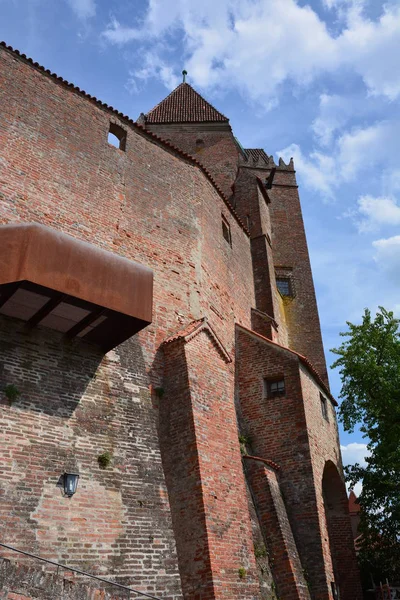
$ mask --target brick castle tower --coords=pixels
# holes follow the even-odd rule
[[[234,137],[228,120],[185,82],[135,122],[2,43],[0,47],[0,377],[0,457],[0,544],[101,577],[165,600],[264,599],[362,600],[339,450],[334,398],[330,394],[313,283],[293,162],[276,164],[262,149],[243,149]],[[78,575],[75,583],[32,558],[0,545],[0,554],[7,559],[0,570],[0,598],[118,598],[119,591]],[[76,493],[69,498],[64,489],[66,474],[80,473]],[[119,147],[107,143],[111,133]]]

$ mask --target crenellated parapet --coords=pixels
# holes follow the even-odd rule
[[[294,163],[292,157],[287,165],[281,156],[277,165],[272,154],[268,155],[264,150],[265,149],[255,148],[253,149],[243,149],[243,151],[240,155],[239,166],[262,169],[269,169],[267,170],[276,169],[286,171],[294,171]]]

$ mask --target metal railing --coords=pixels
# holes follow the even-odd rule
[[[73,568],[67,566],[41,557],[15,548],[6,544],[0,543],[0,547],[2,547],[12,551],[29,557],[52,565],[70,572],[76,573],[115,587],[122,589],[129,592],[129,598],[131,593],[136,594],[136,598],[140,597],[145,598],[149,598],[153,600],[161,600],[160,598],[135,589],[101,577]]]

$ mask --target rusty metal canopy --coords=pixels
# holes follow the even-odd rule
[[[0,226],[0,314],[25,320],[29,327],[40,325],[65,333],[69,337],[78,337],[97,344],[106,352],[127,339],[149,324],[152,319],[152,301],[153,273],[149,268],[40,224],[11,224]]]

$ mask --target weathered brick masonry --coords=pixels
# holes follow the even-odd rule
[[[276,591],[281,599],[332,599],[335,584],[344,600],[356,600],[360,595],[349,520],[343,505],[345,496],[334,409],[329,392],[312,278],[293,165],[276,164],[260,150],[243,150],[234,140],[228,120],[184,83],[136,124],[11,50],[0,45],[0,224],[37,223],[151,268],[154,275],[153,318],[150,325],[106,354],[80,336],[66,339],[55,311],[60,302],[83,302],[77,281],[75,301],[56,290],[29,325],[9,311],[18,309],[18,282],[0,281],[0,541],[58,562],[104,576],[163,598],[207,600],[268,598]],[[1,573],[4,598],[50,598],[64,586],[33,566],[7,566]],[[59,486],[64,471],[80,473],[77,493],[66,499]],[[105,598],[106,591],[80,585],[64,597]],[[89,328],[112,313],[99,305],[87,322]],[[270,382],[284,381],[284,393],[270,397]],[[117,133],[122,141],[119,149],[106,142],[109,131]],[[108,451],[112,464],[101,469],[97,458]],[[46,309],[60,330],[44,328]],[[329,422],[321,413],[321,394],[328,406]],[[9,385],[19,392],[13,399],[3,392]],[[243,466],[241,450],[263,460],[246,459]],[[36,589],[27,589],[27,581],[41,581]],[[117,293],[130,294],[128,285]],[[1,552],[15,562],[15,554]]]

